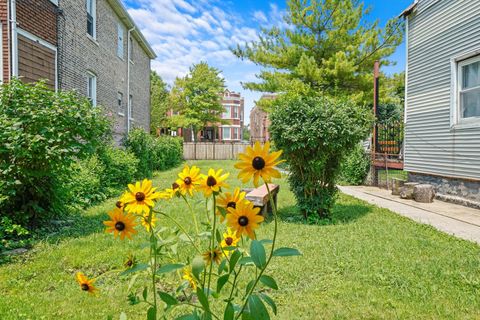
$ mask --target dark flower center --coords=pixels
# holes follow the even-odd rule
[[[145,200],[145,194],[142,192],[137,192],[135,196],[136,200],[136,201],[140,202]]]
[[[81,284],[81,289],[84,291],[88,291],[89,289],[89,285],[85,283]]]
[[[238,222],[240,226],[244,227],[248,225],[249,221],[248,217],[244,216],[242,216],[238,218]]]
[[[235,210],[236,206],[236,202],[231,201],[231,203],[230,201],[227,205],[227,208],[234,208]]]
[[[184,182],[186,185],[190,185],[192,183],[192,179],[190,177],[186,177],[184,180]]]
[[[233,242],[233,238],[229,237],[225,238],[225,243],[229,246],[231,246]]]
[[[129,259],[125,264],[128,268],[129,267],[133,266],[133,260]]]
[[[175,181],[172,185],[172,189],[174,190],[179,188],[180,187]]]
[[[216,179],[212,176],[209,176],[207,179],[206,184],[207,182],[207,186],[212,187],[216,185],[217,183]]]
[[[123,231],[125,228],[125,224],[123,222],[119,221],[115,224],[115,229],[119,231]]]
[[[265,166],[265,160],[261,157],[256,156],[252,161],[252,165],[254,169],[258,170],[262,170]]]
[[[121,201],[117,201],[116,203],[116,207],[120,209],[123,207],[123,203]]]

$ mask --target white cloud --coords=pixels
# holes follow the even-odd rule
[[[264,12],[262,11],[255,11],[253,14],[254,19],[259,22],[264,23],[266,23],[268,21],[266,16]]]

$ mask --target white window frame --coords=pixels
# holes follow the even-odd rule
[[[133,116],[134,107],[133,100],[133,96],[134,95],[130,94],[128,102],[129,106],[130,117],[130,121],[131,123],[135,120]]]
[[[87,35],[95,40],[97,39],[96,26],[97,26],[96,7],[96,0],[85,0],[85,3],[87,15],[87,24],[88,22],[88,2],[90,1],[92,5],[92,10],[91,14],[93,22],[93,28],[92,33],[94,34],[90,35],[88,32],[88,27],[87,30]]]
[[[119,91],[118,93],[117,91],[117,101],[118,115],[123,116],[125,116],[123,102],[123,93]]]
[[[118,23],[117,26],[117,55],[120,59],[124,60],[125,51],[124,48],[124,41],[125,31],[123,25],[120,23]]]
[[[50,2],[57,6],[58,6],[58,0],[50,0]]]
[[[93,72],[87,71],[87,96],[90,100],[91,99],[92,106],[96,106],[97,104],[97,77]],[[92,85],[91,92],[92,96],[90,96],[90,79],[92,79]]]
[[[224,119],[231,119],[232,115],[231,114],[231,106],[224,106],[225,111],[223,112],[222,117]]]
[[[232,136],[231,127],[222,127],[222,140],[227,141],[232,140]],[[225,138],[225,132],[226,132],[230,133],[228,134],[228,138]]]
[[[466,129],[474,127],[480,127],[480,117],[462,118],[460,113],[461,111],[461,100],[460,98],[462,82],[462,67],[475,62],[480,61],[480,47],[479,49],[458,55],[451,59],[451,95],[450,118],[450,125],[451,129]]]
[[[237,127],[233,127],[233,133],[232,137],[233,135],[232,139],[236,140],[240,140],[239,133],[239,128]]]

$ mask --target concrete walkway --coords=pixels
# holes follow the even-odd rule
[[[402,199],[398,196],[392,196],[390,191],[375,187],[359,186],[340,186],[339,189],[344,193],[380,207],[388,209],[401,215],[420,223],[431,225],[437,229],[460,238],[472,241],[480,244],[480,210],[453,204],[436,200],[432,203],[428,204],[415,202],[414,200],[406,200]]]

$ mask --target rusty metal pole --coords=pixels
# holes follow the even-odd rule
[[[377,123],[379,95],[379,71],[380,63],[377,59],[374,64],[374,85],[373,110],[375,119],[373,129],[371,152],[372,152],[373,180],[374,185],[378,185],[378,174],[376,166],[375,168],[375,163],[377,148]]]

